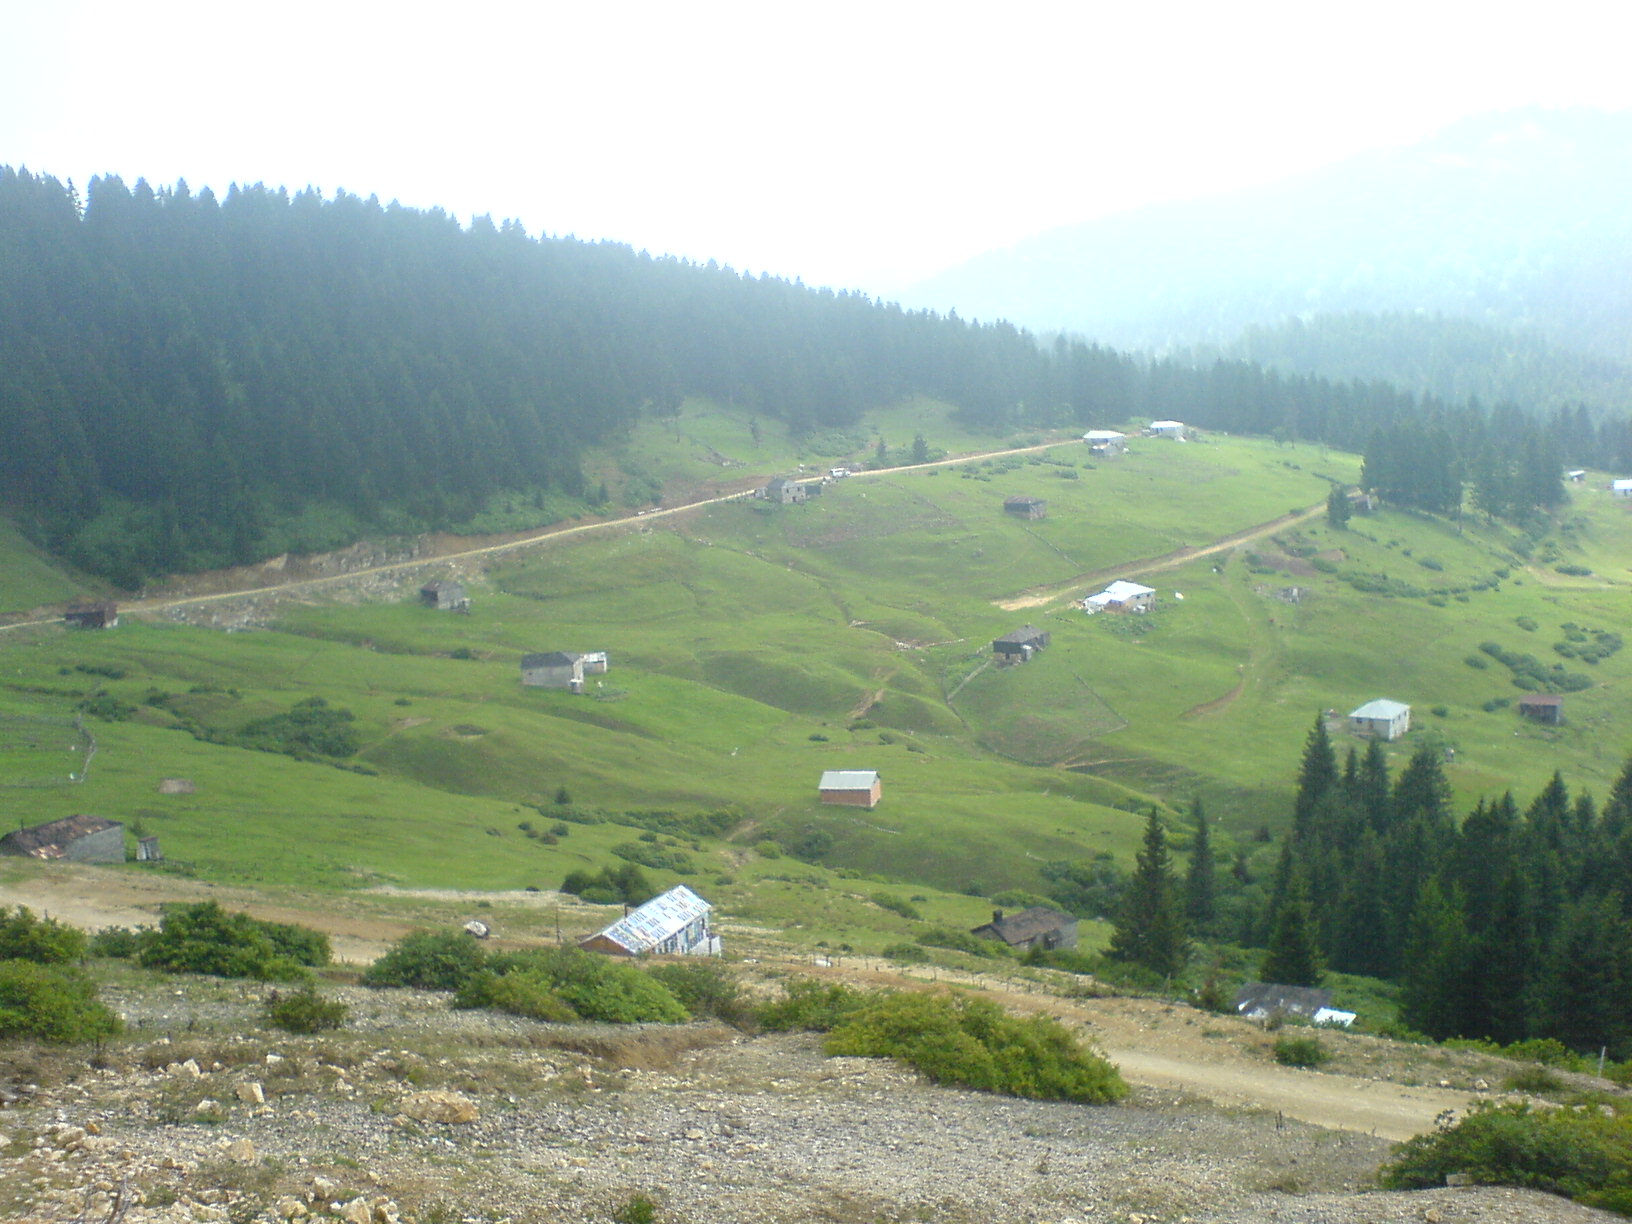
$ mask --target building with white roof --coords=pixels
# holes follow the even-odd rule
[[[1405,734],[1410,726],[1410,705],[1386,699],[1375,699],[1349,713],[1350,728],[1355,734],[1364,735],[1391,741]]]
[[[1144,613],[1154,607],[1155,589],[1124,580],[1117,580],[1102,591],[1084,599],[1081,605],[1086,613],[1093,614],[1103,611]]]
[[[631,956],[654,955],[721,955],[721,940],[710,931],[709,918],[712,906],[684,885],[676,886],[648,901],[597,933],[580,940],[580,948],[612,955]]]
[[[822,773],[819,783],[821,803],[859,806],[874,808],[881,798],[881,778],[878,772],[873,770],[830,770]]]

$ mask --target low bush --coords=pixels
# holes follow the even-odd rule
[[[98,1042],[121,1031],[123,1026],[118,1016],[101,1003],[93,982],[70,969],[23,960],[0,961],[0,1039],[30,1038],[54,1044]]]
[[[693,959],[682,962],[657,965],[646,972],[663,986],[694,1016],[712,1017],[736,1028],[748,1029],[754,1022],[754,1010],[745,998],[735,975],[717,960]]]
[[[844,985],[796,978],[784,983],[782,997],[760,1006],[755,1013],[760,1029],[768,1031],[830,1031],[867,1004],[871,996]]]
[[[1329,1060],[1330,1055],[1318,1038],[1312,1035],[1284,1033],[1277,1038],[1274,1048],[1274,1056],[1277,1062],[1283,1065],[1302,1068],[1316,1068]]]
[[[309,1034],[342,1028],[349,1014],[349,1007],[339,1000],[325,999],[317,993],[314,986],[309,983],[294,991],[285,993],[274,990],[268,996],[264,1010],[266,1021],[273,1026],[292,1033]]]
[[[1399,1190],[1442,1186],[1448,1173],[1467,1174],[1477,1183],[1523,1187],[1565,1196],[1587,1205],[1632,1215],[1632,1119],[1605,1115],[1597,1110],[1532,1109],[1526,1102],[1478,1102],[1462,1120],[1454,1122],[1443,1115],[1435,1131],[1414,1137],[1398,1147],[1380,1174],[1383,1186]]]
[[[294,925],[258,921],[243,913],[229,913],[214,901],[168,907],[158,930],[143,936],[137,960],[144,967],[179,973],[198,973],[231,978],[289,981],[303,979],[309,968],[328,963],[330,956],[329,941],[324,934]]]
[[[48,917],[38,917],[25,906],[17,906],[13,911],[0,906],[0,960],[24,960],[39,964],[66,964],[80,959],[86,954],[88,942],[84,932]]]
[[[917,920],[921,919],[921,912],[909,901],[894,897],[889,894],[880,892],[872,895],[871,899],[873,903],[881,908],[908,919]]]
[[[362,975],[362,984],[371,987],[407,987],[429,990],[457,990],[483,967],[486,953],[469,935],[461,931],[415,931],[401,938],[367,968]]]
[[[1024,1098],[1111,1104],[1125,1096],[1128,1089],[1114,1065],[1081,1043],[1057,1021],[1044,1017],[1016,1017],[987,1000],[903,992],[883,995],[831,1031],[823,1044],[827,1054],[894,1058],[913,1067],[934,1081]]]
[[[138,956],[145,936],[150,932],[145,930],[121,927],[108,927],[97,932],[89,938],[88,955],[113,959],[133,959]]]
[[[655,896],[657,891],[650,883],[639,865],[627,861],[621,865],[604,867],[599,873],[592,875],[583,871],[571,871],[563,881],[559,891],[598,903],[621,903],[639,905]]]
[[[486,969],[467,980],[456,994],[454,1005],[463,1008],[487,1007],[550,1020],[580,1019],[608,1023],[681,1023],[691,1018],[686,1008],[661,982],[632,964],[612,960],[572,947],[489,956]],[[566,1007],[565,1015],[554,1011],[556,1001]]]

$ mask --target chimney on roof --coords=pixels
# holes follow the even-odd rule
[[[1004,916],[1004,913],[1002,909],[993,909],[993,923],[1001,922]]]

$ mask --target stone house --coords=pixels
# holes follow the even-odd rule
[[[469,612],[470,600],[462,583],[456,581],[439,579],[427,583],[420,588],[420,600],[424,606],[438,610]]]
[[[785,478],[778,477],[769,482],[761,493],[764,498],[778,504],[796,504],[806,502],[810,494],[810,486],[805,483]]]
[[[1012,496],[1005,499],[1004,508],[1006,513],[1013,514],[1029,520],[1040,520],[1047,516],[1047,503],[1045,499],[1029,496]]]
[[[122,823],[90,815],[74,815],[18,830],[0,837],[0,854],[95,863],[121,863],[125,861],[124,828]]]
[[[110,601],[71,605],[64,613],[63,620],[68,624],[76,627],[103,629],[117,627],[118,623],[117,604]]]
[[[1045,950],[1062,949],[1073,950],[1077,947],[1078,921],[1070,915],[1045,906],[1033,906],[1017,914],[1005,916],[1002,910],[994,910],[992,921],[972,929],[971,933],[977,937],[1000,941],[1012,948],[1026,950],[1035,947]]]
[[[575,693],[583,693],[585,675],[605,674],[610,668],[606,651],[580,652],[555,651],[551,652],[529,653],[521,658],[521,682],[524,686],[566,689]]]

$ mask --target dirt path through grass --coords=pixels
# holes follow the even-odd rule
[[[1143,577],[1177,568],[1191,561],[1237,548],[1308,521],[1325,512],[1323,503],[1234,533],[1206,545],[1183,547],[1157,557],[1080,574],[1063,582],[1030,589],[1010,598],[996,601],[996,605],[1006,611],[1015,611],[1042,606],[1115,580]]]

